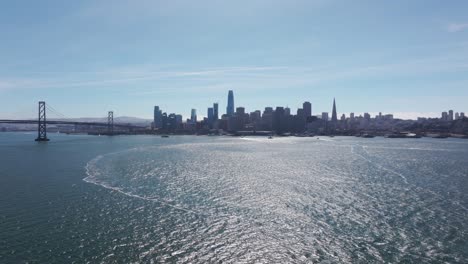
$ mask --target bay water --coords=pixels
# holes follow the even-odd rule
[[[34,143],[35,133],[0,133],[0,263],[324,263],[382,263],[395,262],[418,263],[468,263],[468,141],[460,139],[402,139],[339,137],[280,138],[246,137],[174,136],[167,138],[155,136],[97,136],[52,134],[50,143]]]

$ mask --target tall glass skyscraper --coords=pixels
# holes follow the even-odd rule
[[[211,123],[213,120],[214,112],[212,107],[209,107],[207,113],[207,117],[209,122]]]
[[[229,90],[228,94],[228,98],[226,114],[229,116],[233,116],[234,114],[234,95],[232,90]]]
[[[162,110],[160,110],[159,106],[155,106],[154,109],[154,121],[153,119],[154,124],[154,128],[162,128],[163,125]]]
[[[196,109],[191,109],[191,122],[195,124],[197,122],[197,118]]]
[[[308,117],[312,115],[312,108],[311,103],[306,101],[306,102],[303,103],[303,107],[305,116]]]
[[[218,120],[219,116],[218,115],[218,103],[214,103],[213,106],[213,116],[214,114],[213,118],[214,120]]]

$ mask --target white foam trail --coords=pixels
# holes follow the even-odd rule
[[[370,163],[378,167],[395,174],[399,176],[403,179],[406,184],[409,184],[406,177],[403,175],[374,162],[360,154],[355,152],[354,149],[355,146],[351,146],[351,152],[359,156]],[[426,188],[424,188],[424,190],[440,198],[441,199],[447,199],[438,193]],[[463,210],[468,211],[468,208],[467,208],[458,202],[451,200],[449,200],[452,204],[458,206],[463,209]],[[363,150],[368,154],[370,154],[365,150],[366,146],[362,146]]]
[[[100,173],[95,171],[93,174],[93,170],[92,166],[94,166],[99,160],[103,158],[103,155],[100,155],[90,161],[86,164],[85,169],[87,176],[83,180],[83,181],[115,191],[127,196],[134,198],[160,203],[178,210],[194,214],[201,216],[208,216],[199,212],[171,204],[158,197],[159,198],[153,197],[146,197],[131,193],[125,191],[118,187],[110,186],[109,184],[100,181],[96,179],[95,175]],[[109,153],[110,154],[118,153],[124,151],[118,151],[120,152]],[[137,148],[131,150],[137,150]]]
[[[325,138],[321,137],[323,138],[317,137],[318,140],[330,142],[334,142],[335,140]]]
[[[351,146],[351,152],[356,155],[362,158],[371,164],[379,168],[394,174],[402,178],[405,183],[408,184],[407,178],[403,175],[402,174],[385,167],[377,163],[354,151],[354,146]],[[369,154],[365,149],[363,146],[363,150],[368,154]]]
[[[462,150],[445,149],[429,148],[411,147],[406,148],[402,147],[391,147],[373,146],[362,146],[365,150],[365,148],[380,149],[384,149],[403,150],[414,150],[433,151],[447,151],[451,152],[458,151],[464,151]]]

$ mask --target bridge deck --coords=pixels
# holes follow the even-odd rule
[[[87,122],[69,121],[51,120],[47,120],[46,123],[49,124],[53,124],[74,125],[80,125],[101,126],[108,126],[108,124],[107,123],[95,122]],[[0,119],[0,123],[21,124],[38,124],[38,120],[16,120],[4,119]],[[114,127],[125,128],[137,128],[142,129],[147,127],[127,124],[123,124],[115,123],[113,125]]]

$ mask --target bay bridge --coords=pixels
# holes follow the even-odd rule
[[[78,125],[95,126],[107,128],[107,131],[102,134],[109,135],[114,135],[114,128],[118,128],[131,130],[136,129],[144,129],[147,127],[133,125],[129,124],[114,124],[113,111],[109,111],[107,117],[107,122],[87,122],[73,121],[68,118],[52,107],[47,105],[45,101],[39,101],[38,108],[38,119],[23,119],[25,120],[17,119],[0,119],[0,123],[17,124],[37,124],[38,126],[37,131],[38,135],[35,141],[49,141],[49,138],[47,136],[47,124],[56,125]],[[62,120],[47,120],[46,110],[51,112],[60,117]]]

